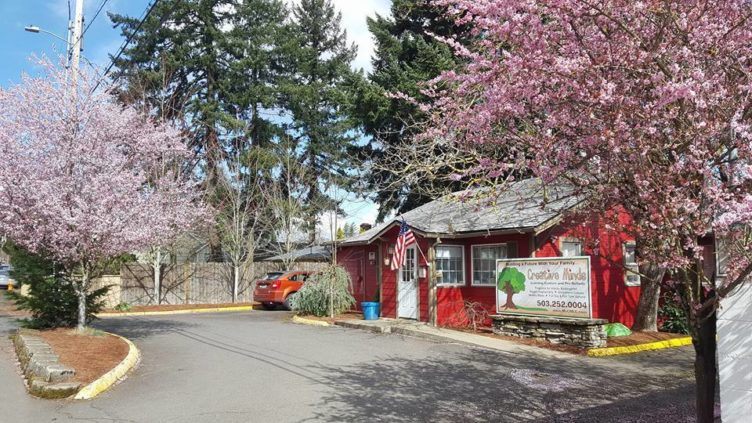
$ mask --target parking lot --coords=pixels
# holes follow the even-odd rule
[[[369,421],[593,421],[684,421],[693,414],[692,351],[686,348],[607,359],[531,353],[524,355],[473,348],[463,345],[437,343],[395,335],[383,335],[335,327],[314,327],[289,323],[289,313],[278,311],[150,317],[123,317],[98,321],[97,326],[132,339],[142,351],[142,362],[127,380],[93,400],[80,402],[39,400],[26,395],[7,336],[16,323],[0,310],[0,379],[4,390],[0,408],[0,420],[9,422],[88,421],[135,422],[228,422],[269,421],[292,422],[315,421],[338,422]]]

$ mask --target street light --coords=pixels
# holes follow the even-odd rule
[[[34,25],[29,25],[24,27],[24,31],[32,33],[44,33],[54,37],[66,43],[66,68],[69,68],[69,63],[71,52],[70,40],[64,38],[52,32],[46,30]]]

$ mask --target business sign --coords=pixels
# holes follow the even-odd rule
[[[569,317],[592,318],[590,279],[590,257],[558,257],[556,258],[508,259],[497,260],[496,297],[496,308],[498,313],[511,313]]]

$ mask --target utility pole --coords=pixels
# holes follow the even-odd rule
[[[71,69],[73,81],[75,87],[78,73],[83,32],[83,6],[84,0],[76,0],[75,8],[75,12],[72,31],[72,38],[70,47],[71,51]]]

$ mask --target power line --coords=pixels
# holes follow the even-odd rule
[[[81,36],[83,39],[83,37],[94,22],[102,10],[109,0],[103,0],[98,9],[91,20],[90,21],[85,28]]]
[[[154,0],[151,4],[146,10],[135,29],[131,33],[119,49],[116,55],[115,55],[97,83],[92,90],[93,93],[97,89],[101,82],[108,74],[117,61],[135,36],[135,34],[139,31],[146,20],[159,2],[159,0]]]

